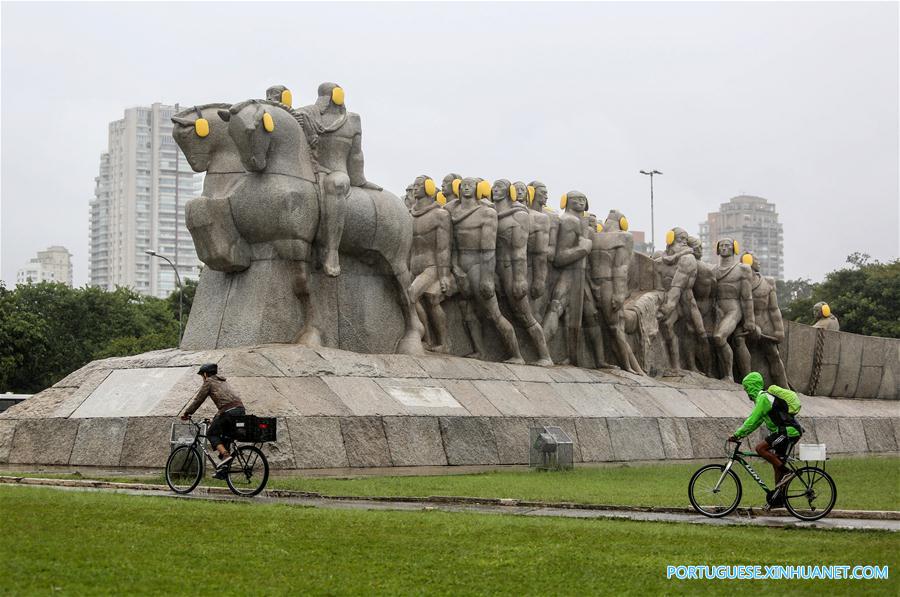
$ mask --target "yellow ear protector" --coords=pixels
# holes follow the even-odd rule
[[[527,186],[528,196],[528,200],[529,206],[534,201],[536,190],[534,186],[529,185]]]
[[[194,107],[198,117],[194,124],[195,131],[198,136],[202,138],[208,136],[210,131],[209,127],[209,123],[207,119],[203,118],[202,114],[198,107]]]
[[[666,234],[665,240],[667,246],[673,244],[675,239],[675,234],[674,230],[669,230]]]
[[[564,210],[566,209],[568,200],[567,193],[564,193],[561,198],[560,204],[560,208]]]
[[[603,227],[601,223],[598,222],[596,226],[596,229],[598,233],[603,231]]]
[[[436,202],[442,206],[446,204],[446,198],[443,192],[438,192],[436,196]]]
[[[823,317],[827,318],[831,316],[831,311],[830,307],[827,303],[822,305],[821,310]]]
[[[459,197],[461,180],[457,178],[452,181],[451,185],[452,191],[455,196]]]
[[[344,90],[340,87],[335,87],[332,91],[331,98],[333,103],[337,105],[343,105],[345,100],[345,95]]]
[[[620,230],[625,231],[627,231],[629,226],[628,221],[626,217],[622,216],[619,220],[619,224]]]
[[[275,125],[273,118],[269,112],[265,112],[262,119],[263,125],[266,131],[270,133],[274,131]]]
[[[518,199],[518,194],[517,190],[513,184],[509,184],[509,193],[510,199],[515,203]]]
[[[430,177],[426,177],[424,183],[424,189],[427,196],[432,197],[436,194],[436,186],[434,182]]]
[[[282,91],[281,98],[281,103],[286,105],[292,108],[292,94],[290,90],[286,89]]]
[[[748,266],[752,266],[753,262],[753,258],[752,254],[748,253],[744,253],[742,257],[741,258],[741,262],[746,265]]]
[[[739,244],[737,240],[733,240],[733,247],[734,253],[735,255],[739,253]]]
[[[481,180],[476,187],[476,198],[479,199],[490,198],[491,194],[491,184],[485,180]]]

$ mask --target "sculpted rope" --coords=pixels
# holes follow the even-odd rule
[[[811,396],[815,394],[819,380],[822,364],[824,348],[825,329],[817,329],[816,342],[814,352],[812,368],[809,380],[808,388],[808,392]]]

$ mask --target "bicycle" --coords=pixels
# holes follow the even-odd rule
[[[167,460],[165,471],[167,485],[176,493],[183,495],[192,492],[203,478],[205,462],[201,455],[216,469],[216,462],[203,447],[202,439],[207,439],[206,431],[210,422],[208,418],[198,423],[189,418],[187,423],[193,427],[193,441],[189,444],[183,444],[174,449]],[[230,490],[238,496],[251,497],[260,493],[265,487],[269,474],[269,464],[260,447],[265,440],[257,441],[250,445],[240,445],[232,438],[226,438],[226,444],[233,459],[225,469],[216,472],[216,478],[224,478]],[[255,421],[256,417],[248,416],[239,418]],[[249,440],[261,440],[258,436],[250,435]],[[238,420],[236,424],[246,426],[246,422]],[[259,424],[269,426],[269,422]],[[272,431],[274,435],[274,424],[272,424]]]
[[[792,456],[793,445],[784,460],[788,472],[780,484],[771,490],[744,457],[761,457],[754,452],[740,452],[741,442],[737,442],[727,464],[710,464],[702,467],[694,473],[689,484],[688,495],[693,508],[707,517],[718,518],[726,516],[736,510],[742,497],[742,484],[733,468],[735,462],[739,462],[766,493],[766,505],[763,510],[769,510],[781,497],[789,513],[800,520],[809,521],[819,520],[828,514],[835,505],[837,493],[835,483],[829,474],[817,466],[806,465],[798,468],[794,463],[801,461]],[[821,454],[823,465],[827,458]],[[726,441],[726,455],[729,449]]]

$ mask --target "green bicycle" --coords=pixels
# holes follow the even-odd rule
[[[789,471],[777,488],[770,489],[745,458],[760,457],[754,452],[740,452],[741,442],[737,442],[727,464],[708,464],[696,471],[689,482],[688,495],[694,509],[705,516],[715,518],[724,517],[736,510],[742,498],[742,484],[734,469],[735,462],[740,463],[766,493],[766,511],[782,499],[785,507],[795,517],[804,521],[813,521],[821,519],[831,511],[836,501],[837,493],[835,483],[829,474],[817,466],[809,466],[808,462],[799,468],[794,464],[802,460],[792,457],[793,445],[788,452],[784,462]],[[822,453],[823,468],[826,459]],[[730,450],[726,442],[726,454]]]

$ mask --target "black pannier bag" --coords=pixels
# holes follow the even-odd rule
[[[276,441],[277,431],[276,418],[270,417],[260,417],[252,415],[233,416],[233,436],[236,441],[256,443]]]

